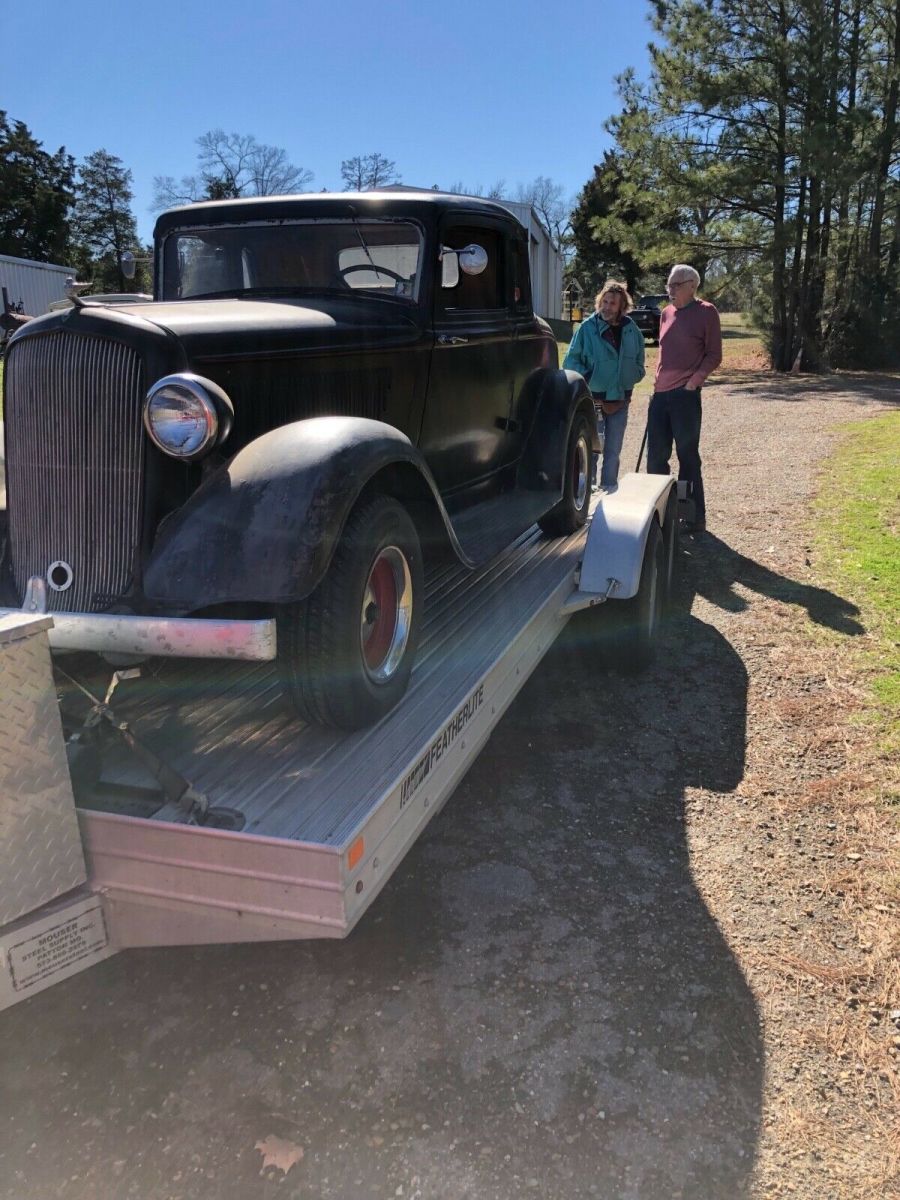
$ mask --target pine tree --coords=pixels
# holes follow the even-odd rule
[[[67,263],[70,251],[68,215],[71,204],[74,175],[74,159],[61,147],[53,156],[45,151],[22,121],[9,121],[6,112],[0,110],[0,253],[45,262]]]
[[[80,270],[89,272],[97,291],[128,291],[130,286],[121,268],[121,258],[125,251],[140,252],[135,219],[131,210],[133,195],[131,187],[132,173],[124,167],[120,159],[104,150],[98,150],[86,158],[80,167],[72,224],[73,237],[80,252]]]
[[[873,365],[895,351],[900,283],[900,195],[895,166],[900,148],[900,0],[864,5],[858,0],[657,0],[655,26],[661,42],[653,49],[651,79],[641,87],[628,72],[620,82],[624,110],[610,123],[624,174],[604,230],[645,265],[678,259],[721,273],[749,272],[758,280],[756,312],[765,319],[773,365],[779,370],[818,369],[828,363]]]

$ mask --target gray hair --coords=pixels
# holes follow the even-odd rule
[[[700,286],[700,275],[693,267],[688,264],[675,264],[671,269],[668,278],[669,282],[673,281],[673,276],[677,276],[676,282],[682,282],[690,280],[694,283],[695,288]]]

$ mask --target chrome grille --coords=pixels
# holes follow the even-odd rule
[[[46,577],[51,564],[62,561],[71,567],[72,583],[64,592],[47,587],[50,611],[101,611],[129,589],[140,536],[144,437],[140,411],[145,391],[141,359],[131,348],[107,339],[59,331],[23,339],[10,348],[5,371],[5,422],[9,523],[14,579],[21,596],[31,575]]]

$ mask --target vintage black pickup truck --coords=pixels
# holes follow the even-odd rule
[[[306,719],[347,729],[370,723],[391,709],[406,689],[422,622],[425,566],[445,555],[473,567],[499,552],[536,521],[552,537],[576,530],[588,517],[591,452],[598,449],[590,395],[581,376],[560,370],[553,333],[531,308],[527,232],[498,204],[435,193],[396,192],[283,197],[202,203],[165,212],[156,223],[154,302],[110,306],[85,300],[24,325],[8,344],[4,382],[8,533],[0,577],[0,606],[53,614],[52,645],[118,655],[279,659],[285,689]]]

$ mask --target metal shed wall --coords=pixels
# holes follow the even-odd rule
[[[563,267],[561,254],[553,246],[547,233],[530,203],[499,200],[525,227],[529,233],[533,304],[535,312],[544,317],[559,319],[562,311],[562,293]]]
[[[76,268],[69,266],[41,263],[0,254],[0,286],[6,287],[10,304],[15,305],[21,303],[24,313],[34,316],[41,315],[48,311],[51,302],[65,297],[65,281],[68,276],[76,277]]]

